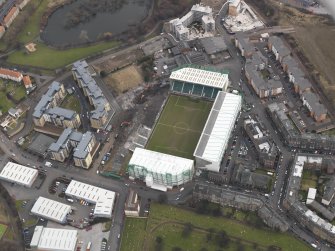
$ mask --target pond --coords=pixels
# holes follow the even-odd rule
[[[108,36],[120,34],[145,19],[151,7],[152,0],[77,0],[57,9],[49,18],[46,26],[41,35],[42,40],[53,46],[78,45],[87,42],[93,42]]]

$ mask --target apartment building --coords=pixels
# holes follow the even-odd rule
[[[270,36],[268,42],[268,46],[269,50],[273,52],[275,56],[276,60],[282,63],[283,59],[285,56],[289,56],[291,53],[290,49],[285,45],[282,39],[276,36]]]
[[[213,17],[212,9],[208,6],[204,6],[200,4],[195,4],[191,9],[186,15],[181,18],[177,18],[170,21],[169,23],[170,29],[175,36],[178,40],[189,40],[190,30],[189,32],[188,26],[197,21],[197,22],[201,22],[203,28],[205,32],[211,32],[215,30],[215,21]]]
[[[249,38],[244,37],[244,33],[242,32],[237,32],[235,38],[235,45],[240,51],[242,56],[246,58],[251,58],[254,52],[255,52],[254,48],[251,43],[250,44]]]
[[[111,107],[108,101],[92,76],[96,73],[92,70],[91,70],[86,61],[78,61],[73,64],[72,72],[75,80],[76,80],[79,86],[83,91],[84,95],[88,98],[89,102],[95,109],[90,112],[90,123],[93,128],[100,128],[104,127],[107,121],[109,116],[109,112],[111,111]]]
[[[61,162],[63,162],[73,154],[73,158],[75,165],[83,168],[88,169],[92,163],[93,157],[97,148],[97,142],[95,137],[92,133],[88,131],[83,134],[71,128],[66,128],[55,143],[51,144],[48,150],[51,155],[51,159]]]
[[[72,110],[66,109],[59,107],[66,95],[65,89],[63,85],[58,82],[53,82],[49,87],[47,93],[42,96],[40,101],[36,106],[33,113],[33,121],[36,126],[44,126],[48,122],[61,127],[79,128],[81,124],[79,114]]]
[[[301,98],[304,106],[306,106],[310,113],[310,116],[314,118],[315,121],[320,122],[324,121],[326,119],[328,111],[327,110],[323,104],[321,104],[319,99],[317,95],[312,92],[304,92],[303,94],[302,92]]]

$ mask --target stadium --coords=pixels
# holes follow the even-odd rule
[[[138,179],[146,182],[147,186],[164,191],[170,189],[174,186],[179,186],[191,180],[189,174],[193,176],[194,170],[193,166],[201,169],[219,172],[221,161],[236,120],[240,112],[242,100],[240,96],[225,92],[228,86],[228,73],[206,68],[196,67],[188,65],[177,69],[170,74],[170,93],[156,123],[145,149],[155,153],[155,157],[152,161],[152,154],[147,158],[134,154],[128,165],[128,171],[131,178]],[[187,170],[187,176],[182,176],[186,169],[180,166],[178,171],[178,162],[176,162],[176,157],[190,160],[194,165],[188,165]],[[173,168],[169,168],[167,163],[176,163]],[[174,181],[166,180],[169,177],[177,177]],[[156,163],[154,168],[151,167],[152,163]]]

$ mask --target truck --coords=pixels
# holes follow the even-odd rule
[[[45,166],[47,167],[51,167],[52,165],[52,163],[47,161],[46,163],[45,161]]]

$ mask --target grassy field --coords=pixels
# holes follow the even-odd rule
[[[47,47],[45,44],[40,43],[36,43],[37,51],[33,53],[29,54],[25,53],[25,50],[23,49],[10,54],[7,61],[12,64],[19,65],[24,65],[28,66],[39,67],[47,69],[56,69],[65,66],[74,62],[75,61],[105,50],[108,49],[113,48],[119,45],[120,42],[112,41],[110,42],[106,42],[84,47],[73,48],[65,50],[59,50]]]
[[[105,78],[104,77],[104,82],[111,86],[117,93],[122,93],[128,90],[137,86],[142,83],[143,83],[143,80],[141,75],[137,68],[137,67],[132,65],[110,74]]]
[[[240,221],[233,220],[222,217],[215,217],[197,214],[190,211],[170,206],[157,204],[152,204],[149,219],[139,219],[127,218],[122,238],[121,251],[138,251],[143,250],[148,251],[155,250],[156,237],[162,237],[164,251],[169,251],[176,247],[180,247],[184,251],[197,251],[204,247],[209,251],[215,251],[219,249],[217,245],[213,240],[207,242],[208,229],[213,229],[214,233],[224,230],[231,240],[229,247],[221,250],[237,250],[238,246],[237,241],[244,246],[244,250],[268,250],[268,247],[272,245],[277,246],[284,250],[304,251],[311,250],[311,248],[288,234],[275,232],[268,229],[257,229],[244,224]],[[191,234],[187,237],[182,237],[183,228],[185,223],[190,223],[194,226]],[[236,218],[243,218],[241,212],[241,217]]]
[[[121,251],[138,251],[142,250],[143,245],[145,237],[145,231],[147,220],[145,219],[130,218],[126,218],[123,235],[122,236],[122,242]]]
[[[81,109],[79,99],[74,95],[67,95],[61,105],[62,108],[64,108],[76,111],[79,115],[81,113]]]
[[[147,149],[188,158],[193,158],[193,153],[198,141],[212,106],[212,102],[193,99],[189,97],[171,95],[168,100],[156,125],[153,133],[148,143]]]
[[[18,40],[22,43],[27,43],[39,36],[40,28],[40,23],[42,16],[48,5],[49,1],[33,0],[30,4],[37,6],[38,6],[35,11],[34,13],[29,19],[25,26],[21,31],[18,36]]]
[[[1,224],[0,225],[0,240],[1,240],[7,229],[7,225]]]

